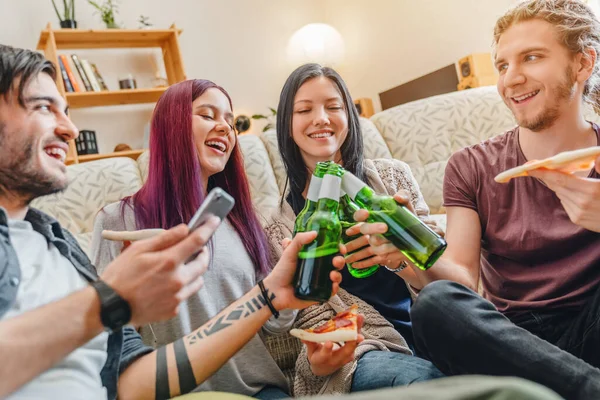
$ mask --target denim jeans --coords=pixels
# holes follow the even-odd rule
[[[351,392],[355,392],[376,389],[403,386],[416,382],[426,381],[444,376],[432,363],[417,357],[401,353],[386,351],[370,351],[362,356],[359,360],[354,374],[351,388]]]
[[[529,313],[511,321],[486,300],[471,290],[457,283],[448,281],[436,281],[426,286],[419,295],[411,311],[416,347],[443,372],[448,375],[467,374],[478,374],[520,377],[542,384],[568,399],[600,399],[600,332],[600,288],[585,306],[578,310],[567,310],[542,313]]]
[[[262,400],[275,400],[286,399],[291,397],[281,389],[277,387],[273,386],[266,386],[252,397]]]

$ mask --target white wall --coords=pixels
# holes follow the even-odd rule
[[[373,99],[376,110],[380,110],[379,93],[453,63],[471,53],[491,51],[492,33],[495,22],[517,0],[380,0],[368,2],[368,7],[364,2],[341,0],[329,0],[329,22],[340,31],[345,40],[347,51],[346,62],[339,69],[350,88],[353,97],[369,97]]]
[[[346,44],[346,59],[338,69],[347,82],[354,97],[371,97],[379,108],[378,93],[447,65],[470,53],[490,51],[491,31],[496,18],[517,0],[220,0],[120,0],[120,13],[118,19],[128,28],[136,28],[139,14],[147,15],[157,28],[167,28],[174,22],[184,31],[180,39],[187,78],[208,78],[225,87],[232,95],[236,114],[265,113],[269,106],[276,107],[281,86],[292,69],[285,58],[287,41],[294,31],[310,22],[327,22],[341,32]],[[128,143],[134,148],[141,147],[144,127],[151,115],[152,104],[74,110],[71,116],[80,129],[94,129],[98,132],[100,152],[110,152],[117,143]],[[35,49],[40,31],[48,23],[59,26],[50,0],[0,0],[0,43]],[[158,50],[76,50],[77,54],[96,63],[111,89],[118,89],[118,78],[131,72],[137,79],[138,86],[149,86],[154,73],[150,69],[149,54],[160,59]],[[85,0],[76,0],[76,18],[81,28],[102,29],[103,25],[91,6]],[[259,132],[263,124],[254,122],[252,132]]]

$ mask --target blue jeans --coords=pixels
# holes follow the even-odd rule
[[[445,376],[430,362],[420,358],[406,354],[386,351],[370,351],[361,357],[358,362],[356,370],[354,374],[351,388],[351,392],[353,392],[408,385],[415,382],[421,382],[443,377]]]
[[[266,386],[252,397],[262,400],[275,400],[286,399],[291,397],[279,388],[274,386]]]

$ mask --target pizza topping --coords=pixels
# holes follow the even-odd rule
[[[354,325],[353,324],[353,322],[349,320],[345,319],[341,319],[337,320],[336,318],[335,323],[335,329],[339,329],[345,327]]]
[[[334,331],[336,327],[335,325],[331,323],[333,321],[328,321],[328,322],[318,327],[313,330],[314,333],[322,333]]]

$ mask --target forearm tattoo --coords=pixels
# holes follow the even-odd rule
[[[261,293],[245,302],[245,303],[220,316],[206,326],[173,343],[180,390],[180,394],[189,393],[198,386],[188,354],[185,344],[189,346],[196,344],[201,340],[218,332],[232,325],[237,321],[247,317],[267,306],[267,302]],[[157,349],[156,387],[155,385],[156,400],[170,399],[175,394],[171,394],[169,385],[168,374],[168,367],[166,353],[166,346]],[[267,287],[266,291],[268,298],[272,301],[276,297],[274,293],[270,293]]]

